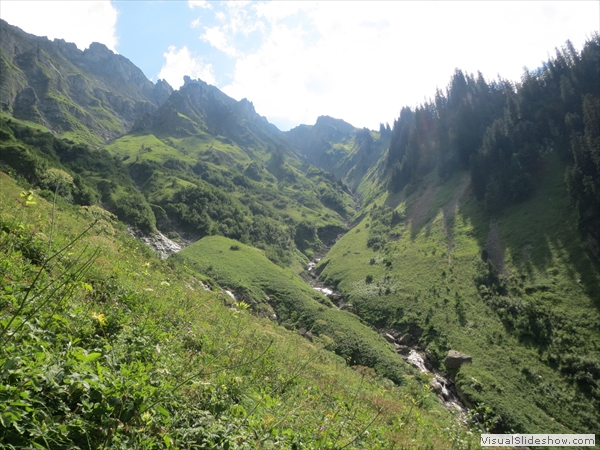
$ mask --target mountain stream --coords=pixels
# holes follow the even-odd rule
[[[447,375],[442,372],[435,370],[422,353],[418,351],[418,340],[420,333],[416,336],[410,333],[402,334],[394,330],[378,330],[383,337],[394,346],[395,350],[408,362],[422,373],[431,375],[429,384],[433,392],[435,392],[440,402],[448,409],[454,412],[461,422],[465,422],[467,417],[467,408],[461,400],[459,396],[454,383]],[[330,299],[338,309],[354,312],[351,304],[345,301],[345,295],[341,292],[332,289],[319,280],[319,273],[316,268],[318,264],[331,248],[345,233],[337,235],[334,241],[315,256],[308,264],[305,272],[302,277],[312,288]],[[159,253],[161,259],[165,259],[171,254],[181,250],[181,246],[158,232],[151,236],[145,236],[130,229],[131,234],[140,239]],[[230,291],[225,289],[223,292],[235,300],[235,295]]]
[[[460,422],[466,423],[468,408],[460,398],[454,382],[444,373],[433,368],[419,348],[418,339],[421,333],[410,333],[403,334],[393,330],[377,330],[383,337],[394,346],[395,350],[404,359],[423,374],[431,375],[429,382],[432,391],[435,392],[441,404],[456,415]],[[346,309],[352,312],[352,305],[345,301],[344,294],[332,289],[319,280],[319,274],[316,268],[324,255],[329,251],[330,247],[327,247],[308,263],[303,279],[315,290],[329,298],[338,309]],[[336,238],[335,242],[344,235],[340,234]]]

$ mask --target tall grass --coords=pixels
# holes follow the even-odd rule
[[[2,269],[0,315],[3,344],[0,349],[0,444],[7,448],[249,448],[381,448],[474,448],[476,440],[430,397],[426,389],[413,382],[404,390],[364,368],[351,370],[342,359],[269,321],[252,316],[243,302],[227,305],[219,289],[205,292],[198,278],[206,276],[156,259],[146,247],[127,236],[120,224],[103,214],[90,229],[93,208],[75,208],[57,201],[54,253],[47,253],[52,206],[34,193],[19,197],[22,188],[0,173],[2,211],[0,215],[0,265]],[[26,199],[37,204],[24,205]]]

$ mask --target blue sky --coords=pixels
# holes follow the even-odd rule
[[[200,38],[200,24],[215,23],[215,15],[220,9],[216,3],[212,8],[191,8],[187,2],[171,1],[139,2],[114,2],[118,15],[116,30],[118,41],[116,49],[119,53],[126,56],[135,64],[143,70],[147,77],[155,81],[159,78],[159,74],[166,63],[165,53],[178,55],[184,46],[188,49],[190,58],[205,68],[210,65],[214,78],[206,81],[223,86],[231,81],[235,64],[235,60]],[[176,86],[181,80],[173,78],[170,83]],[[196,26],[192,26],[192,21],[202,18]],[[176,50],[168,52],[173,46]],[[189,62],[185,67],[190,67]]]
[[[501,76],[518,82],[525,66],[533,70],[569,38],[579,50],[586,38],[599,29],[600,1],[472,2],[314,2],[98,1],[20,1],[2,0],[1,18],[31,33],[75,42],[82,50],[95,40],[130,59],[153,81],[163,77],[175,88],[180,87],[184,75],[203,79],[236,99],[249,98],[258,111],[283,131],[302,123],[314,123],[319,115],[331,115],[361,127],[378,128],[379,122],[393,122],[403,105],[413,106],[433,96],[437,87],[444,89],[456,67],[472,73],[480,70],[488,80]]]

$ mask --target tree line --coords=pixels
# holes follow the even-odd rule
[[[570,198],[578,214],[580,225],[597,244],[600,237],[600,164],[600,37],[596,32],[578,52],[569,41],[538,69],[525,71],[520,82],[516,83],[500,78],[495,81],[486,81],[480,72],[475,76],[456,69],[445,92],[438,90],[434,99],[414,108],[404,107],[393,124],[387,160],[388,190],[394,193],[415,184],[424,176],[435,170],[443,181],[459,170],[470,170],[473,192],[489,212],[498,212],[501,206],[523,200],[534,191],[536,178],[540,171],[544,153],[559,153],[566,166],[565,179]]]

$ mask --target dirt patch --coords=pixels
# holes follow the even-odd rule
[[[457,207],[466,190],[470,183],[470,177],[466,174],[464,174],[459,184],[453,197],[443,210],[443,228],[448,240],[448,257],[450,260],[450,254],[454,248],[454,244],[452,230],[450,229],[449,222],[454,215]]]
[[[409,213],[408,217],[408,221],[410,222],[413,229],[421,226],[424,222],[429,212],[432,203],[435,197],[435,191],[430,185],[425,191],[416,201],[412,206]]]
[[[444,210],[444,219],[448,220],[452,218],[455,212],[456,208],[470,183],[470,177],[468,174],[464,174],[459,184],[453,197]]]
[[[499,231],[497,222],[493,221],[490,224],[490,229],[485,245],[485,249],[488,255],[489,259],[501,275],[508,275],[508,271],[504,265],[504,253],[501,244]]]

